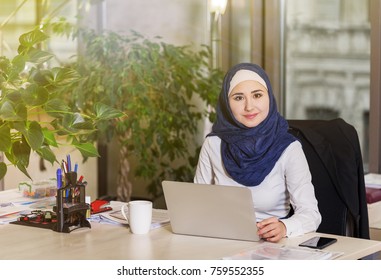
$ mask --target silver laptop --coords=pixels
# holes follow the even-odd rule
[[[243,187],[224,186],[168,181],[163,181],[162,185],[169,215],[172,231],[177,234],[181,234],[230,239],[253,241],[257,241],[260,239],[257,234],[256,218],[250,189]]]

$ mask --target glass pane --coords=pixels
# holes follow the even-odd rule
[[[25,2],[18,0],[1,0],[0,19],[0,25],[2,26],[0,30],[0,54],[9,57],[14,57],[17,53],[17,49],[19,44],[18,37],[23,33],[31,30],[36,23],[36,8],[35,1],[29,1]],[[16,9],[19,11],[15,13]]]
[[[286,0],[285,49],[285,79],[286,83],[285,94],[285,114],[287,119],[331,119],[339,117],[354,126],[358,132],[365,164],[368,162],[368,133],[370,78],[370,38],[369,1],[345,0]]]
[[[50,17],[57,19],[62,16],[71,22],[75,22],[77,13],[77,1],[56,0],[46,1],[1,0],[0,17],[0,56],[4,56],[11,58],[17,55],[17,51],[19,44],[19,36],[24,33],[31,31],[39,21],[41,18]],[[76,42],[63,36],[55,36],[49,41],[49,45],[45,47],[57,54],[58,60],[65,63],[69,58],[77,49]]]

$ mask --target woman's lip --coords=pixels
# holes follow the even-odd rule
[[[252,119],[256,117],[258,115],[256,114],[248,114],[243,116],[248,119]]]

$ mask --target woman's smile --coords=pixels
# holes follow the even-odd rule
[[[250,120],[255,118],[258,114],[259,113],[254,113],[256,114],[248,114],[244,115],[244,117]]]

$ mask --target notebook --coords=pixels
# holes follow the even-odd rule
[[[260,239],[257,234],[256,218],[250,189],[243,187],[212,185],[170,181],[163,181],[162,185],[166,202],[172,230],[175,234],[180,234],[220,238],[253,241],[257,241]]]

